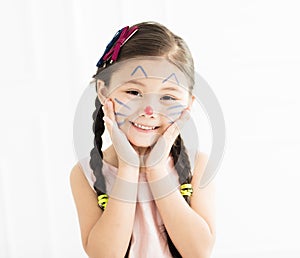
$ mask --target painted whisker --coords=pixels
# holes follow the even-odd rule
[[[118,116],[122,116],[127,117],[128,115],[118,112],[115,112],[115,115]]]
[[[115,101],[119,104],[122,105],[128,109],[131,110],[131,108],[127,105],[121,101],[116,98],[115,97]]]
[[[182,113],[182,111],[178,111],[180,112],[174,112],[166,115],[168,116],[172,116],[177,115]]]
[[[125,120],[121,122],[117,122],[118,126],[120,126],[124,124],[125,122]]]
[[[185,108],[185,106],[181,104],[177,104],[179,105],[175,105],[167,108],[167,110],[173,109],[181,107],[181,108]]]
[[[174,77],[175,81],[176,81],[177,85],[181,85],[180,84],[175,73],[173,73],[171,74],[161,82],[163,83],[167,82],[170,78]]]

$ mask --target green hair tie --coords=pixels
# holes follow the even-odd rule
[[[108,200],[108,195],[106,194],[101,194],[103,195],[99,195],[98,198],[98,204],[102,210],[105,210]]]
[[[192,196],[193,190],[193,188],[191,184],[182,184],[180,187],[180,191],[183,197],[184,196]]]

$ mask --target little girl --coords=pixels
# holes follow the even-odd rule
[[[215,238],[214,207],[213,200],[214,190],[213,181],[204,188],[199,187],[207,160],[206,155],[200,152],[196,153],[194,167],[190,163],[190,154],[181,137],[181,130],[189,118],[189,111],[195,98],[192,93],[194,82],[194,69],[192,57],[185,42],[161,24],[150,22],[145,22],[129,27],[125,27],[117,32],[97,64],[98,70],[94,76],[97,95],[95,103],[96,109],[93,115],[94,147],[87,158],[81,160],[73,167],[70,177],[72,191],[78,213],[83,247],[88,256],[92,258],[128,257],[141,258],[173,257],[202,258],[210,257],[213,249]],[[105,128],[108,130],[112,144],[102,152],[102,138]]]

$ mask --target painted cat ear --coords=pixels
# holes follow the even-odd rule
[[[170,78],[174,79],[178,86],[179,85],[180,85],[179,81],[175,73],[173,73],[171,74],[161,82],[164,83],[170,80],[172,79]]]
[[[146,79],[148,77],[147,74],[141,65],[139,65],[132,71],[131,76],[132,76],[138,72],[138,71],[142,72]]]

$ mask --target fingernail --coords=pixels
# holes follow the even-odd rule
[[[107,99],[106,104],[107,106],[111,106],[112,105],[112,101],[109,99]]]

